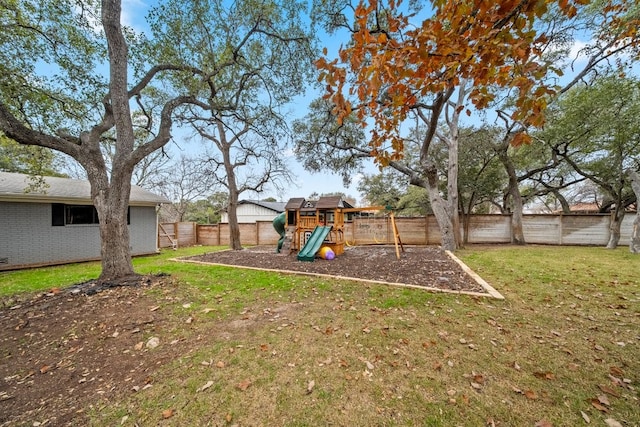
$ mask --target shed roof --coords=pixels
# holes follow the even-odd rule
[[[85,180],[55,177],[43,177],[46,187],[45,189],[27,192],[30,183],[28,175],[16,173],[0,172],[0,201],[40,202],[51,203],[73,203],[92,204],[90,183]],[[132,185],[130,196],[130,205],[137,206],[153,206],[164,203],[171,203],[165,197],[157,195],[138,186]]]
[[[292,198],[285,204],[285,209],[300,209],[305,201],[305,199],[303,198]]]

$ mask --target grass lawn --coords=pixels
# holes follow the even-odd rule
[[[162,343],[178,339],[198,343],[170,365],[153,374],[153,386],[113,402],[102,402],[91,410],[93,426],[167,425],[178,426],[222,425],[309,426],[327,425],[350,426],[575,426],[579,425],[640,426],[640,258],[624,248],[613,250],[590,247],[489,246],[464,249],[456,255],[505,296],[505,301],[375,285],[172,262],[169,258],[210,251],[217,248],[188,248],[133,260],[139,273],[170,273],[182,283],[170,300],[156,290],[159,304],[176,318],[173,327],[163,330]],[[87,264],[0,273],[0,294],[5,300],[14,294],[73,284],[97,276],[99,264]]]

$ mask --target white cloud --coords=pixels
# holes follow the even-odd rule
[[[141,31],[146,25],[145,20],[145,16],[149,7],[149,6],[144,0],[122,0],[121,24],[132,28],[136,31]]]
[[[587,60],[587,56],[584,54],[583,49],[589,45],[589,43],[578,40],[576,40],[573,44],[570,49],[569,56],[570,60],[577,62]]]

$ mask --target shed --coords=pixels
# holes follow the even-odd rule
[[[54,177],[44,177],[44,188],[40,191],[27,191],[30,181],[28,175],[4,172],[0,172],[0,270],[68,263],[100,259],[100,239],[97,215],[90,197],[90,185],[88,181]],[[167,199],[136,186],[132,186],[128,214],[131,254],[136,255],[157,253],[157,208],[164,203],[171,203]]]
[[[284,212],[286,203],[282,202],[271,202],[251,200],[242,200],[238,202],[237,212],[238,223],[254,223],[258,221],[271,221],[280,213]],[[223,212],[221,216],[221,223],[228,223],[228,212]]]

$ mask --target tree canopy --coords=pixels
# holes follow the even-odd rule
[[[468,97],[476,109],[485,109],[494,100],[497,92],[505,88],[511,90],[513,109],[512,117],[525,125],[541,125],[544,121],[544,112],[550,95],[555,93],[555,87],[547,82],[549,73],[562,73],[542,58],[544,48],[553,41],[535,25],[552,7],[559,15],[574,17],[589,0],[502,1],[498,2],[480,0],[457,2],[431,0],[432,14],[416,26],[412,19],[417,15],[401,11],[401,1],[392,0],[387,3],[376,1],[360,2],[355,9],[353,32],[350,44],[340,49],[338,59],[320,58],[316,63],[321,72],[320,78],[327,86],[327,97],[333,101],[339,122],[354,112],[361,122],[373,121],[370,144],[374,157],[383,165],[402,156],[404,141],[399,126],[415,108],[426,107],[438,118],[458,85],[465,81],[471,82]],[[599,33],[596,37],[617,41],[632,38],[637,44],[639,16],[632,1],[610,1],[603,7],[601,20],[607,22],[607,33]],[[527,136],[522,132],[511,142],[517,144],[527,140]],[[438,121],[431,121],[430,133],[435,134]]]

